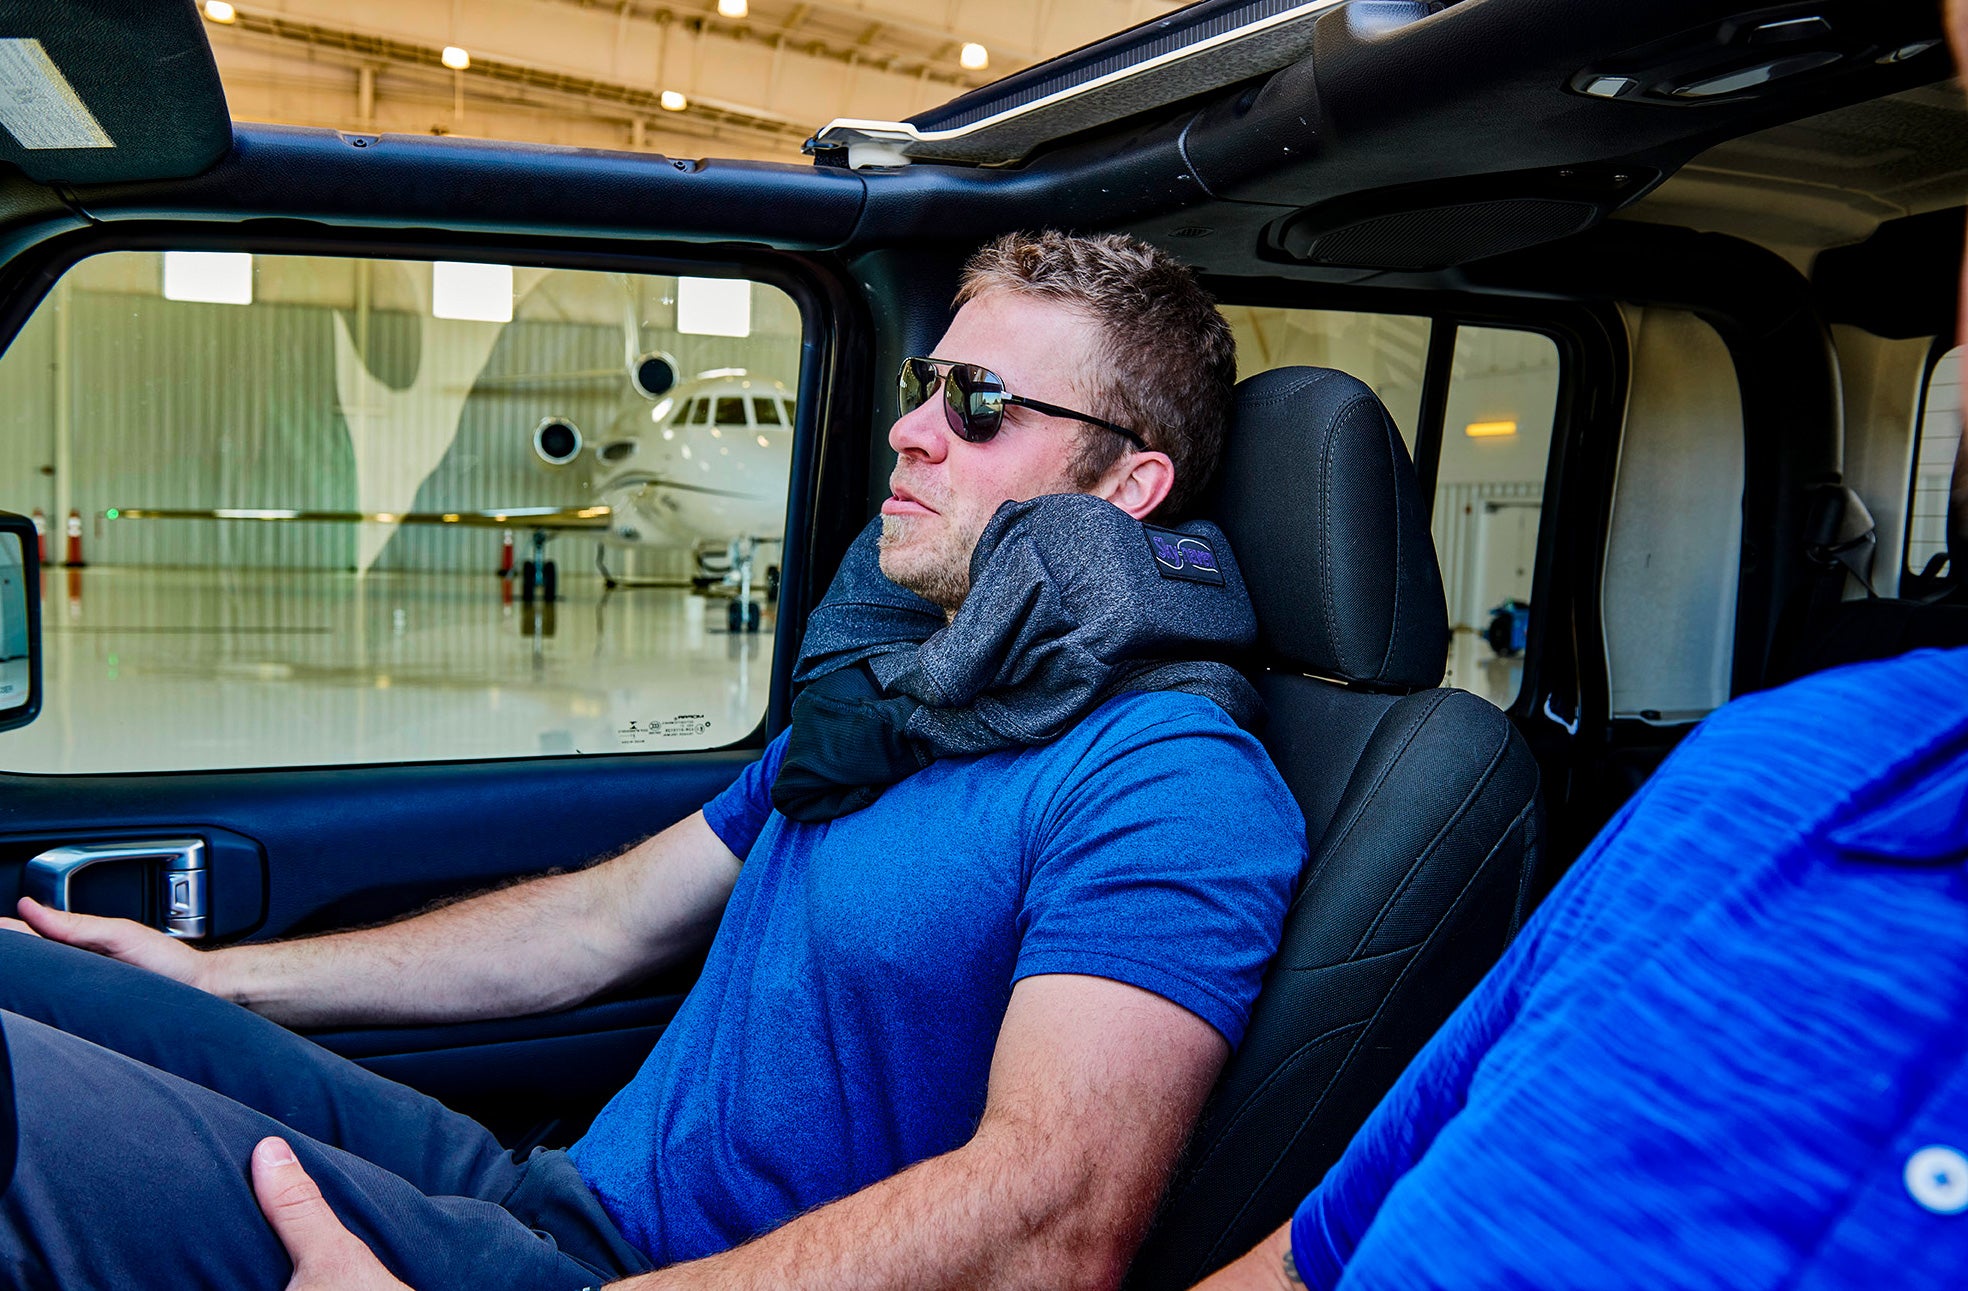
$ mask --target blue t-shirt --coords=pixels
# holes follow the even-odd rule
[[[784,754],[784,736],[703,812],[709,825],[745,863],[701,976],[636,1078],[610,1102],[572,1153],[582,1175],[626,1236],[660,1266],[721,1251],[970,1139],[983,1113],[990,1060],[1015,981],[1058,972],[1106,977],[1160,994],[1210,1023],[1234,1045],[1240,1038],[1305,855],[1303,816],[1259,744],[1209,701],[1180,692],[1117,696],[1050,745],[940,761],[886,790],[873,806],[821,825],[797,824],[771,809],[769,790]]]
[[[1291,1222],[1292,1254],[1310,1288],[1550,1287],[1731,1288],[1956,1287],[1968,1266],[1968,649],[1842,669],[1727,705],[1693,733],[1581,858],[1504,957],[1409,1067]]]

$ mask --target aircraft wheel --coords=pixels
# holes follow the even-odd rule
[[[762,619],[762,611],[759,602],[742,602],[734,600],[727,605],[727,630],[732,633],[755,633],[759,631]]]
[[[543,562],[541,586],[542,599],[549,603],[555,602],[557,598],[557,563],[550,560]]]
[[[536,562],[529,558],[522,563],[519,576],[522,603],[533,604],[536,594]]]
[[[769,565],[766,570],[765,576],[766,596],[767,601],[777,602],[780,594],[781,574],[780,567],[776,565]]]

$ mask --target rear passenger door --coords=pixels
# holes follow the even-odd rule
[[[450,141],[245,128],[230,156],[193,179],[28,192],[22,215],[0,215],[0,508],[45,517],[46,700],[38,722],[0,736],[0,894],[11,903],[35,858],[82,845],[121,850],[74,877],[76,908],[164,921],[165,872],[194,858],[205,870],[209,942],[286,936],[388,919],[463,891],[603,857],[684,817],[725,786],[785,719],[790,658],[808,608],[863,516],[866,435],[829,435],[843,401],[859,398],[862,317],[821,246],[847,236],[859,183],[840,173]],[[689,967],[552,1018],[323,1035],[322,1041],[477,1115],[511,1139],[554,1117],[569,1135],[645,1054],[695,973]],[[652,357],[670,361],[675,390],[642,388]],[[696,382],[704,415],[681,427],[670,414]]]

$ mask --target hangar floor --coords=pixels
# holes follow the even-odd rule
[[[71,773],[425,761],[713,747],[741,739],[763,718],[770,684],[773,617],[756,636],[725,632],[726,603],[674,589],[604,589],[598,576],[563,577],[558,603],[536,609],[522,604],[512,586],[488,575],[96,568],[43,574],[45,704],[36,723],[0,736],[0,768],[26,772]]]

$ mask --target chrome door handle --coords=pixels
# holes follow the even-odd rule
[[[55,910],[70,910],[70,884],[74,875],[91,865],[122,861],[155,861],[161,864],[159,895],[163,931],[176,938],[193,939],[205,936],[209,927],[207,847],[203,839],[183,838],[64,846],[48,850],[32,858],[25,867],[24,894]]]

